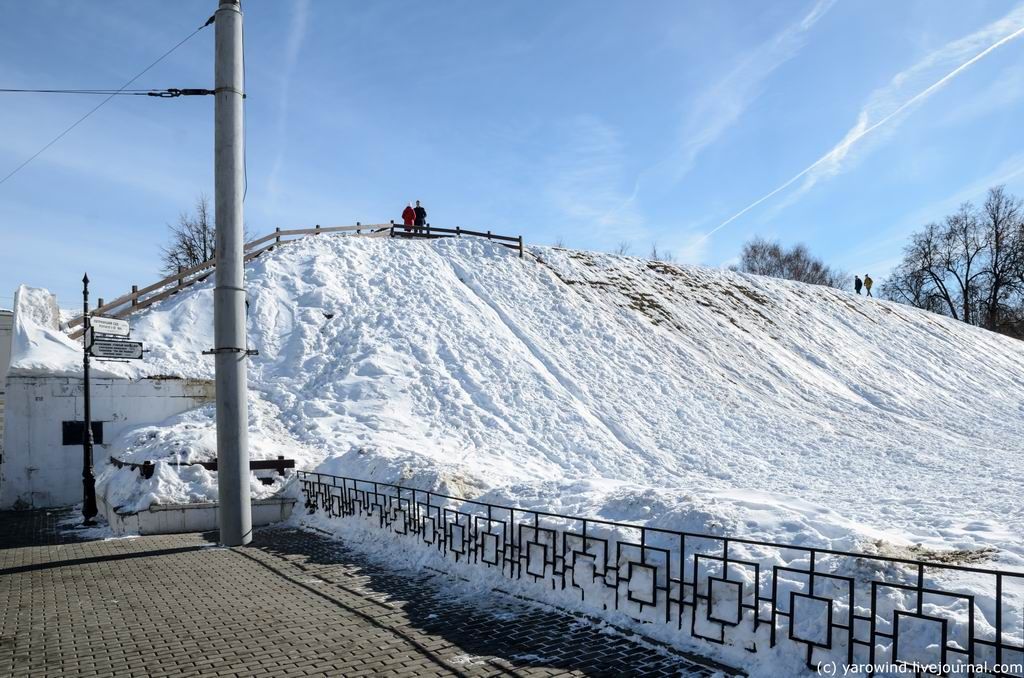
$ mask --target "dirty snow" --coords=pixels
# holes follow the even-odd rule
[[[1024,344],[935,315],[837,290],[722,271],[550,248],[533,248],[526,258],[480,240],[422,242],[320,237],[306,239],[259,258],[247,267],[250,347],[258,349],[250,370],[250,437],[254,457],[282,454],[325,472],[424,488],[519,507],[695,532],[907,557],[942,555],[1000,567],[1024,567],[1024,475]],[[153,427],[139,427],[115,443],[119,456],[158,461],[153,479],[142,484],[129,472],[106,469],[99,478],[107,494],[129,507],[215,498],[215,474],[166,462],[213,458],[213,408],[207,407]],[[212,345],[212,280],[131,317],[134,337],[152,352],[123,376],[159,373],[211,379],[214,365],[200,353]],[[386,559],[438,565],[432,549],[410,549],[380,531],[318,515],[305,518]],[[722,655],[762,676],[796,672],[804,659],[777,649],[751,655],[734,646]],[[39,324],[18,364],[45,370],[47,342],[64,343]],[[496,584],[491,572],[463,570],[480,590]],[[1022,596],[1013,594],[1004,605],[1011,619],[1020,619]],[[903,634],[909,644],[927,650],[928,638]],[[569,606],[569,598],[550,590],[543,596]],[[978,624],[988,623],[994,610],[979,609]],[[958,589],[974,591],[970,577],[957,581]],[[54,370],[74,369],[54,357]],[[254,481],[254,497],[267,490]]]
[[[831,289],[710,269],[658,264],[635,258],[535,247],[526,259],[484,241],[466,239],[426,242],[320,237],[287,245],[248,266],[249,344],[261,352],[250,364],[251,402],[271,404],[287,437],[272,444],[315,450],[309,461],[326,471],[607,518],[745,535],[843,549],[869,548],[881,540],[902,548],[918,543],[933,549],[998,549],[1003,563],[1024,563],[1024,482],[1019,461],[1024,443],[1024,344],[924,312]],[[212,345],[212,279],[132,317],[133,335],[151,350],[141,371],[210,378],[214,363],[199,353]]]

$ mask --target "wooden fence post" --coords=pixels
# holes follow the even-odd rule
[[[487,239],[490,240],[491,238],[491,232],[489,229],[487,232]]]
[[[320,234],[321,226],[318,224],[316,224],[315,227],[315,231],[314,235],[318,235]]]
[[[138,285],[132,285],[131,300],[131,306],[134,307],[138,305]]]
[[[458,226],[456,226],[456,237],[461,237],[461,228]]]
[[[184,270],[184,266],[178,266],[177,269],[178,278],[177,279],[177,287],[180,288],[183,286],[182,279],[182,273]]]
[[[281,239],[280,232],[281,231],[280,227],[276,227],[275,230],[276,237],[275,238],[275,244],[278,245],[281,243]]]
[[[524,254],[523,241],[522,235],[518,236],[518,240],[519,254],[520,258],[523,258]]]

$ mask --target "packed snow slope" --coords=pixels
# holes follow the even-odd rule
[[[1024,343],[924,312],[832,289],[712,269],[669,265],[636,258],[536,247],[524,258],[485,241],[468,239],[419,242],[318,236],[290,245],[254,261],[247,270],[250,346],[259,350],[249,374],[254,396],[278,410],[279,421],[302,448],[318,451],[324,471],[424,486],[530,506],[705,532],[722,532],[849,549],[925,544],[928,548],[999,548],[1002,562],[1019,566],[1024,558]],[[133,334],[150,348],[146,371],[212,377],[213,361],[199,354],[212,343],[212,280],[132,318]]]

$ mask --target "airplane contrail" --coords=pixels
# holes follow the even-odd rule
[[[978,61],[1003,45],[1024,34],[1024,26],[1013,33],[997,41],[967,61],[927,88],[908,100],[891,113],[887,115],[877,122],[858,133],[845,142],[845,147],[849,147],[896,116],[919,100],[926,97],[941,87]],[[699,237],[695,244],[702,242],[729,224],[759,205],[787,188],[833,156],[835,148],[781,185],[744,208],[711,230]]]

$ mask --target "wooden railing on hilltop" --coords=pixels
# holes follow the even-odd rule
[[[99,304],[90,314],[122,318],[171,296],[198,282],[205,280],[214,271],[216,260],[212,258],[190,268],[179,268],[178,272],[141,289],[133,284],[131,292],[106,303],[101,299]],[[357,225],[353,226],[320,227],[285,230],[277,229],[272,233],[244,244],[244,261],[249,261],[281,245],[312,235],[347,232],[366,237],[390,237],[391,224]],[[83,333],[83,316],[76,316],[65,325],[72,339],[78,339]]]
[[[433,238],[468,236],[480,237],[495,241],[523,255],[523,236],[506,236],[458,228],[448,229],[427,226],[411,231],[405,231],[403,227],[392,223],[363,225],[357,222],[354,226],[315,227],[311,228],[284,230],[277,228],[274,232],[246,243],[243,248],[245,263],[275,248],[308,236],[343,232],[364,237]],[[148,307],[206,279],[215,269],[215,259],[210,259],[190,268],[180,267],[176,273],[141,289],[136,285],[132,285],[132,291],[109,302],[100,299],[97,306],[90,314],[121,318]],[[82,316],[77,316],[68,322],[65,327],[72,339],[79,339],[84,332]]]
[[[422,239],[434,239],[452,237],[470,236],[488,239],[494,241],[507,248],[517,251],[521,259],[524,255],[523,236],[507,236],[495,234],[490,231],[485,232],[469,230],[458,227],[453,229],[434,227],[429,224],[420,227],[397,225],[392,222],[390,235],[397,238]]]

